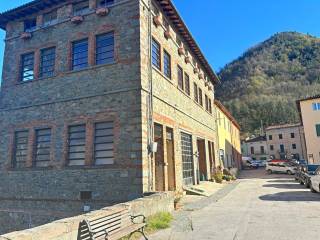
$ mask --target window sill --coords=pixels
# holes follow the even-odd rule
[[[114,62],[104,64],[94,65],[86,67],[86,68],[74,70],[70,70],[66,72],[61,72],[67,74],[71,74],[80,72],[85,71],[92,70],[105,67],[107,66],[111,66],[117,64],[118,62],[116,61],[112,61]]]
[[[56,73],[55,75],[48,77],[44,77],[36,78],[32,80],[24,81],[19,81],[15,84],[17,85],[21,85],[25,84],[32,83],[40,81],[43,81],[57,77]]]
[[[163,75],[165,74],[160,71],[162,70],[159,70],[159,69],[152,65],[152,68],[159,74],[164,78],[170,83],[173,85],[174,85],[173,80],[172,79],[167,77],[168,76]]]

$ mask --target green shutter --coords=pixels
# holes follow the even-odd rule
[[[317,124],[316,127],[316,132],[318,137],[320,137],[320,124]]]

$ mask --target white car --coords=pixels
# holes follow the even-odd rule
[[[266,170],[269,174],[276,173],[286,173],[290,175],[296,174],[295,173],[297,169],[296,167],[291,165],[287,163],[281,162],[268,162],[266,165]]]
[[[320,192],[320,166],[316,171],[314,176],[311,176],[310,180],[311,184],[310,183],[310,188],[312,192]]]

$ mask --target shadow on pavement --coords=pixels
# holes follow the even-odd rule
[[[320,194],[313,193],[306,191],[294,191],[290,192],[282,192],[273,194],[269,194],[261,196],[258,198],[264,201],[287,201],[291,202],[314,201],[320,201]]]
[[[295,183],[297,182],[293,179],[279,179],[275,180],[270,180],[266,182],[275,183]]]
[[[288,184],[266,184],[261,187],[265,187],[276,188],[283,189],[306,189],[303,185],[297,184],[293,184],[288,181]]]
[[[291,181],[293,177],[286,174],[268,174],[263,167],[258,169],[246,170],[242,170],[238,179],[274,179],[288,179],[283,181]]]

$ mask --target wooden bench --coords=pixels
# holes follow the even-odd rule
[[[131,216],[127,208],[120,208],[118,209],[113,209],[97,216],[93,219],[87,220],[89,219],[84,220],[79,223],[78,235],[77,240],[117,240],[128,235],[132,235],[133,233],[137,232],[141,233],[146,240],[148,240],[144,232],[144,229],[146,225],[146,220],[145,216],[141,215],[135,216]]]

